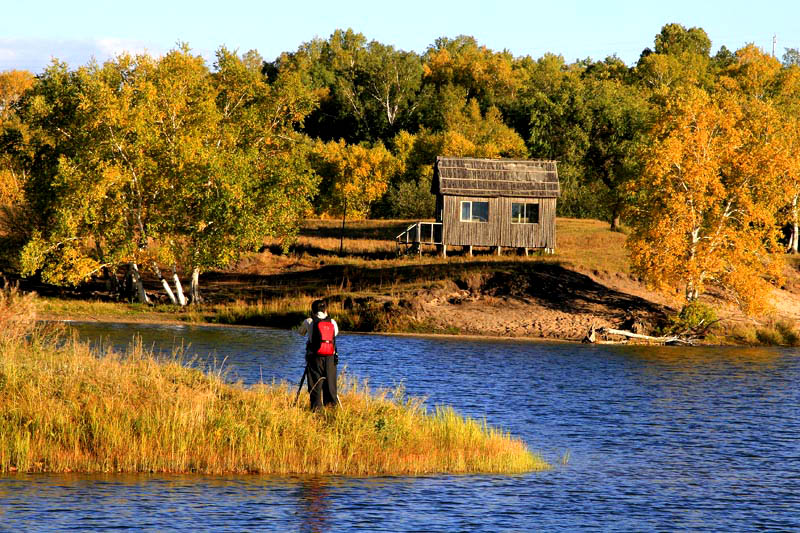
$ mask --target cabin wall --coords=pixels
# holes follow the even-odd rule
[[[495,246],[499,239],[499,209],[498,198],[473,197],[465,196],[443,196],[443,243],[449,245]],[[460,222],[460,215],[461,201],[489,201],[489,219],[488,223],[476,222]]]
[[[442,196],[442,221],[443,243],[447,245],[474,246],[491,246],[541,248],[555,248],[556,242],[555,231],[556,198],[518,198],[500,197],[494,198],[459,196]],[[489,222],[460,222],[460,213],[461,201],[489,201]],[[511,206],[514,202],[539,204],[539,224],[511,224]]]
[[[541,248],[555,248],[555,220],[556,198],[518,198],[504,197],[499,199],[499,207],[504,215],[498,218],[501,226],[501,246],[514,247]],[[512,203],[539,204],[539,222],[534,224],[520,224],[511,222]]]

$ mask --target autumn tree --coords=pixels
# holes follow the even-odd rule
[[[40,113],[41,137],[61,135],[60,148],[74,147],[60,154],[52,174],[40,176],[39,187],[50,194],[37,201],[40,188],[31,188],[31,198],[49,209],[47,223],[25,247],[26,272],[40,270],[47,281],[76,284],[104,268],[126,263],[135,277],[143,262],[159,276],[172,301],[180,301],[179,265],[192,272],[192,301],[199,301],[198,279],[202,269],[226,266],[244,250],[256,248],[266,234],[289,239],[296,230],[298,217],[308,208],[315,181],[293,129],[313,107],[316,101],[295,76],[282,76],[270,84],[261,72],[261,59],[252,53],[241,58],[221,48],[218,57],[218,72],[213,77],[203,59],[184,46],[157,60],[145,55],[134,58],[124,55],[100,67],[94,64],[71,73],[60,67],[52,69],[40,94],[29,100],[32,117]],[[47,87],[62,80],[73,100],[73,119],[66,128],[47,129],[65,117],[49,115],[57,108],[50,103]],[[171,264],[178,296],[173,295],[157,263]],[[139,281],[139,300],[148,300]]]
[[[775,86],[773,101],[782,117],[782,131],[781,140],[787,160],[787,169],[782,181],[783,191],[785,195],[786,205],[782,211],[782,220],[789,225],[791,229],[787,248],[790,253],[797,253],[800,246],[800,65],[790,65],[779,72]]]
[[[22,274],[40,271],[43,280],[58,284],[76,284],[107,266],[93,254],[94,245],[102,248],[102,243],[94,237],[106,229],[115,243],[111,222],[100,215],[104,207],[97,202],[98,198],[106,198],[103,188],[119,178],[116,170],[101,163],[95,152],[88,150],[97,148],[96,128],[91,127],[92,116],[84,98],[99,71],[95,65],[70,72],[64,63],[53,62],[37,79],[20,104],[20,114],[29,130],[29,138],[24,149],[30,154],[27,167],[29,174],[25,188],[25,202],[36,215],[30,222],[31,235],[21,254]],[[88,151],[94,157],[81,158]],[[109,196],[106,206],[115,204]]]
[[[698,86],[708,89],[714,85],[714,79],[710,55],[711,42],[704,30],[700,28],[686,28],[679,24],[672,23],[664,26],[654,40],[654,51],[648,48],[643,51],[635,68],[634,76],[642,86],[651,91],[656,99],[662,101],[667,98],[670,92],[686,86]]]
[[[423,57],[423,85],[431,89],[427,96],[433,97],[429,105],[439,101],[436,95],[449,88],[459,88],[463,98],[467,100],[475,99],[483,111],[493,106],[500,107],[506,102],[515,98],[522,80],[514,66],[514,59],[511,53],[507,51],[497,52],[479,44],[474,37],[462,35],[455,38],[439,38],[428,48]],[[434,125],[428,122],[429,127]]]
[[[657,288],[670,292],[679,287],[686,301],[693,301],[710,286],[716,287],[748,312],[756,312],[765,305],[768,282],[777,276],[775,219],[776,207],[775,180],[780,171],[775,165],[775,154],[772,139],[776,116],[764,107],[758,113],[768,124],[757,125],[743,111],[742,101],[723,91],[713,96],[698,88],[688,88],[673,92],[652,130],[652,144],[643,152],[644,168],[640,178],[631,183],[630,190],[634,197],[631,214],[632,232],[628,240],[633,270]]]
[[[16,106],[25,93],[33,86],[34,78],[32,74],[26,71],[13,70],[0,73],[0,236],[18,238],[25,235],[25,211],[23,207],[23,191],[27,175],[26,163],[27,155],[24,150],[27,133],[27,128],[18,115]]]
[[[371,204],[383,195],[386,191],[390,176],[397,170],[397,162],[388,150],[380,143],[372,147],[361,145],[348,144],[342,140],[325,143],[318,140],[312,151],[312,159],[315,170],[322,179],[320,193],[316,200],[321,212],[334,216],[341,216],[344,221],[349,216],[356,219],[363,218],[368,214]]]
[[[398,134],[392,141],[393,152],[398,163],[384,205],[380,206],[382,212],[391,216],[404,218],[413,217],[420,218],[432,216],[436,200],[430,192],[433,175],[433,164],[437,156],[492,158],[504,157],[521,159],[527,157],[527,149],[523,140],[514,130],[505,124],[498,109],[493,107],[482,113],[476,100],[472,99],[467,102],[453,100],[449,108],[445,110],[445,128],[441,131],[422,130],[415,135],[405,132]]]

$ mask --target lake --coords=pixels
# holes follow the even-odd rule
[[[151,475],[0,475],[0,531],[164,530],[191,531],[532,531],[655,531],[800,531],[800,353],[797,349],[709,347],[643,347],[343,334],[338,341],[342,365],[375,388],[403,385],[408,395],[427,397],[426,406],[446,404],[465,414],[510,431],[556,466],[550,471],[518,476],[487,475],[377,478]],[[260,328],[73,323],[81,336],[99,344],[125,347],[138,333],[144,345],[167,354],[180,347],[196,358],[193,364],[223,369],[231,380],[298,383],[303,371],[303,339],[292,332]]]

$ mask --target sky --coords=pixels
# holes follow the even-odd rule
[[[800,49],[800,0],[775,0],[771,2],[699,0],[633,1],[625,0],[563,1],[485,0],[405,0],[391,3],[378,0],[215,1],[157,0],[116,1],[86,0],[0,0],[0,70],[25,69],[38,74],[54,57],[76,68],[94,58],[101,62],[125,51],[161,55],[183,41],[212,64],[215,50],[222,45],[242,53],[255,48],[268,61],[316,37],[327,38],[336,28],[356,30],[371,39],[408,51],[424,52],[437,38],[470,35],[492,50],[508,50],[515,56],[529,55],[537,58],[548,52],[562,55],[568,63],[585,58],[600,59],[615,54],[631,66],[644,48],[653,46],[654,37],[664,24],[673,22],[705,29],[712,42],[712,54],[723,45],[734,51],[750,42],[772,53],[774,35],[777,39],[776,56],[780,59],[786,47]]]

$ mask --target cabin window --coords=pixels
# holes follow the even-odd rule
[[[461,216],[460,220],[463,222],[488,222],[489,210],[489,202],[477,201],[461,201]]]
[[[539,223],[539,205],[532,203],[512,203],[511,216],[511,223],[524,224],[534,224]]]

